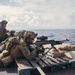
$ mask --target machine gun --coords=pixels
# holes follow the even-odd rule
[[[40,36],[42,37],[37,37],[37,41],[33,44],[36,44],[38,46],[46,45],[47,44],[51,44],[51,47],[43,56],[47,54],[50,50],[51,48],[53,48],[55,48],[54,45],[62,44],[63,42],[68,41],[70,41],[68,39],[59,41],[51,40],[46,40],[49,38],[46,36]]]
[[[37,37],[37,41],[34,43],[37,45],[42,45],[47,44],[51,44],[52,47],[54,47],[54,45],[61,44],[66,41],[70,41],[68,39],[59,41],[52,40],[48,40],[48,37],[50,36],[40,36],[42,37]]]

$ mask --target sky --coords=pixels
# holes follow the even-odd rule
[[[75,29],[75,0],[0,0],[0,21],[5,20],[9,21],[8,22],[7,27],[7,29],[11,30],[15,29],[13,30],[24,29],[22,30],[27,29]]]

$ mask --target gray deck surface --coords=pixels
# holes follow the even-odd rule
[[[0,75],[18,75],[18,73],[17,73],[11,69],[0,69]]]
[[[11,65],[5,68],[0,68],[0,75],[18,75],[17,66],[14,64]]]
[[[18,74],[17,70],[15,66],[11,66],[13,67],[4,68],[0,68],[0,75],[18,75]],[[70,68],[72,69],[64,69],[57,72],[53,72],[49,73],[48,71],[47,75],[75,75],[75,68]],[[34,73],[34,75],[35,75],[35,74]]]
[[[57,72],[53,72],[46,75],[75,75],[75,68],[71,68],[73,69],[65,69]]]

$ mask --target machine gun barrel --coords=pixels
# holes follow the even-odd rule
[[[41,41],[36,41],[35,43],[36,45],[40,45],[51,44],[52,48],[54,45],[61,44],[66,41],[70,41],[67,39],[65,40],[57,41],[53,40],[49,40]]]

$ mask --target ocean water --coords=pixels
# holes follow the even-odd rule
[[[75,45],[75,29],[34,29],[30,31],[35,31],[33,32],[38,33],[38,36],[51,36],[47,38],[50,40],[58,40],[56,41],[61,40],[69,39],[70,40],[63,43],[69,43]]]

